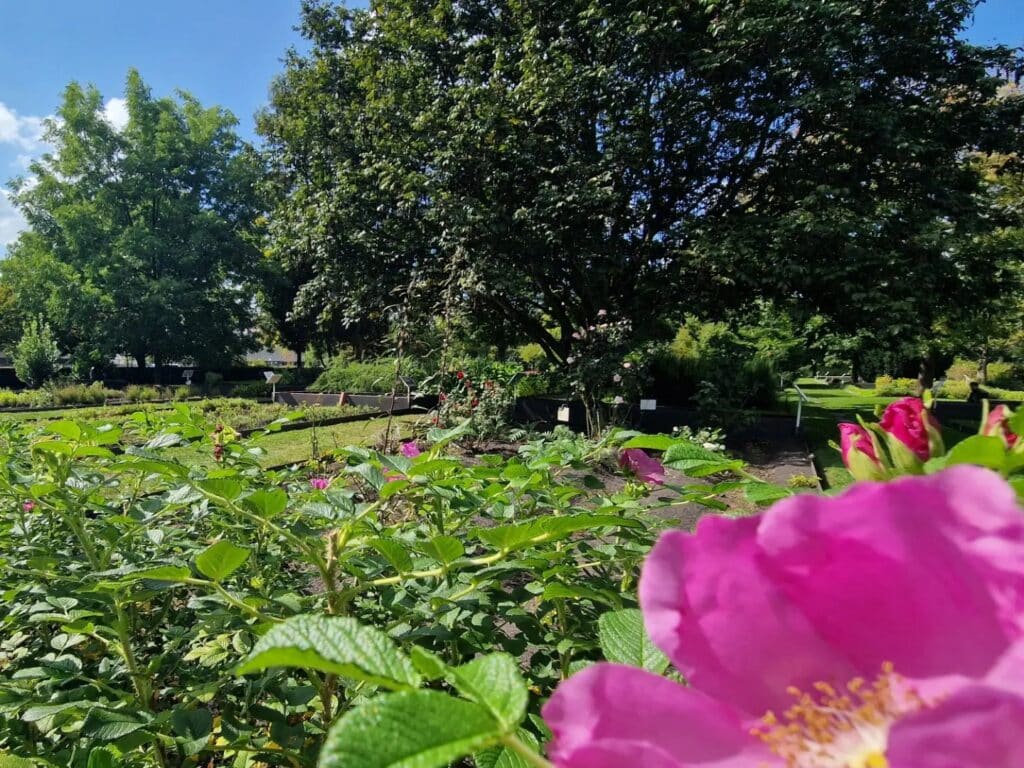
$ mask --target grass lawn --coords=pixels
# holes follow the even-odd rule
[[[312,456],[314,436],[321,454],[350,445],[371,446],[382,437],[387,424],[387,415],[382,415],[372,419],[338,424],[331,426],[274,433],[257,437],[258,443],[266,452],[260,459],[261,466],[267,467],[306,461]],[[211,465],[215,462],[207,446],[202,448],[187,447],[168,451],[176,458],[185,462]],[[411,414],[395,417],[392,423],[402,437],[410,435],[414,426],[426,418],[422,415]]]
[[[810,448],[829,488],[840,489],[851,484],[852,478],[843,464],[839,451],[829,445],[830,440],[839,443],[838,423],[857,420],[858,415],[866,421],[876,420],[876,411],[900,398],[877,396],[871,391],[852,386],[832,387],[813,379],[799,379],[796,384],[812,402],[804,403],[802,425]],[[958,423],[954,425],[943,425],[942,433],[947,448],[974,433]],[[787,389],[783,397],[791,411],[795,414],[798,396],[794,389]]]
[[[137,411],[169,410],[174,404],[155,404],[137,403],[118,405],[101,405],[85,407],[65,408],[60,409],[50,408],[10,413],[0,413],[0,421],[30,422],[34,421],[67,420],[71,421],[96,420],[104,421],[118,418],[129,415]]]

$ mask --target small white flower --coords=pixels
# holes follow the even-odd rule
[[[566,358],[566,363],[570,365],[571,365],[575,362],[575,358],[571,356]]]
[[[623,363],[622,367],[626,369],[630,369],[632,367],[632,363],[630,362],[627,362]]]
[[[619,374],[615,374],[612,378],[615,383],[618,383],[622,381],[622,376]]]
[[[622,396],[616,396],[614,399],[614,403],[618,405],[619,404],[623,404],[624,400]]]
[[[607,310],[603,309],[600,309],[597,314],[598,317],[604,317],[608,315]]]

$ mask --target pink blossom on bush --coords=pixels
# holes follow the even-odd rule
[[[420,455],[421,451],[418,446],[414,441],[410,441],[402,443],[400,450],[403,456],[409,458],[413,458]]]
[[[642,450],[634,448],[623,450],[620,455],[619,462],[620,467],[633,473],[640,481],[656,485],[664,484],[665,477],[665,470],[662,464]]]
[[[24,512],[30,512],[35,509],[36,505],[34,501],[29,500],[22,503],[22,508]]]
[[[1010,430],[1008,421],[1012,413],[1008,407],[1004,405],[999,405],[991,410],[982,431],[982,435],[1002,437],[1006,443],[1008,447],[1014,447],[1018,440],[1018,436]]]
[[[309,482],[311,487],[315,490],[325,490],[329,485],[329,479],[324,477],[316,476],[310,478]]]
[[[849,423],[839,423],[840,438],[840,445],[843,462],[855,478],[859,480],[879,480],[884,479],[886,471],[876,452],[871,436],[867,429],[857,424]]]
[[[915,397],[905,397],[887,406],[879,423],[883,430],[909,449],[921,461],[927,461],[932,454],[931,445],[938,433],[939,425],[935,418],[920,399]]]
[[[958,466],[935,475],[858,485],[837,498],[803,495],[784,500],[759,517],[702,519],[694,535],[675,530],[662,536],[644,564],[639,598],[648,634],[689,683],[688,687],[641,669],[613,664],[593,665],[562,683],[542,712],[555,737],[549,752],[558,768],[606,768],[628,765],[662,768],[1014,768],[1024,765],[1024,520],[1011,487],[995,474],[973,466]]]

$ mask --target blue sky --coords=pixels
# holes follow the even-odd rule
[[[109,117],[116,123],[120,114],[118,101],[128,68],[137,67],[156,95],[168,94],[178,87],[192,92],[205,104],[226,106],[240,119],[240,133],[252,139],[253,114],[266,102],[268,82],[281,68],[281,57],[288,47],[302,42],[293,29],[298,20],[300,0],[0,0],[0,182],[19,173],[29,158],[43,150],[39,140],[40,120],[54,111],[63,87],[71,80],[95,84],[109,101]],[[1024,0],[989,0],[979,10],[968,37],[978,42],[1024,46]],[[13,239],[22,222],[0,193],[0,248]]]

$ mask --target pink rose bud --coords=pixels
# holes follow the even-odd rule
[[[324,490],[328,487],[329,483],[329,479],[324,477],[319,477],[315,476],[310,478],[309,482],[311,487],[315,490]]]
[[[867,429],[857,424],[849,423],[839,423],[841,453],[843,462],[855,479],[863,481],[875,481],[885,479],[887,470],[879,459],[871,436]]]
[[[981,432],[981,435],[1001,437],[1009,448],[1013,448],[1018,440],[1018,436],[1010,430],[1009,423],[1009,419],[1013,412],[1005,405],[999,405],[991,410]]]
[[[880,427],[887,435],[889,449],[897,466],[904,471],[919,471],[920,463],[944,452],[939,426],[938,422],[920,399],[915,397],[906,397],[892,403],[886,408],[880,421]]]
[[[22,504],[22,508],[24,512],[30,512],[36,507],[35,502],[31,501],[26,501]]]
[[[402,444],[400,448],[402,455],[408,458],[414,458],[420,455],[421,451],[415,442],[411,441]]]
[[[619,463],[620,467],[631,472],[642,482],[655,485],[663,485],[665,478],[665,471],[664,466],[641,449],[626,449],[620,454]]]

